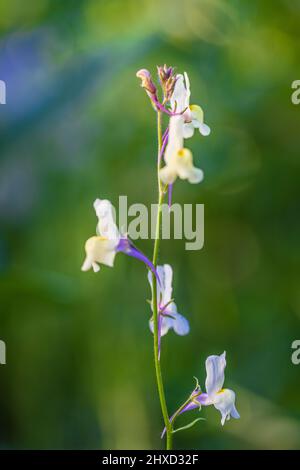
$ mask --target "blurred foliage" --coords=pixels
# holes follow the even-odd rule
[[[196,187],[179,181],[174,188],[174,201],[205,203],[205,248],[198,252],[185,252],[184,241],[162,242],[161,261],[174,265],[176,303],[180,311],[190,319],[192,333],[183,339],[171,333],[164,339],[162,362],[170,411],[174,410],[193,388],[195,374],[203,385],[205,356],[226,350],[228,359],[226,386],[236,390],[241,420],[231,421],[221,428],[219,413],[213,409],[202,410],[205,420],[174,438],[178,449],[300,448],[299,367],[291,364],[291,342],[299,336],[300,299],[299,288],[299,144],[300,108],[291,104],[291,82],[299,77],[300,1],[290,0],[241,2],[236,0],[87,0],[83,1],[31,0],[25,5],[19,0],[0,3],[0,78],[7,82],[7,105],[0,107],[0,289],[1,299],[0,336],[7,344],[7,366],[0,366],[0,444],[2,448],[147,448],[160,446],[161,420],[152,365],[152,339],[148,329],[149,307],[144,300],[150,295],[143,265],[119,254],[114,269],[103,268],[101,274],[81,273],[84,240],[94,233],[95,218],[91,204],[96,197],[109,198],[117,204],[119,195],[126,194],[130,203],[143,202],[149,205],[156,200],[155,163],[155,116],[134,74],[141,67],[152,69],[165,62],[190,75],[193,102],[201,103],[213,132],[207,140],[196,136],[191,143],[197,165],[205,170],[205,181]],[[139,246],[150,254],[151,241],[140,241]],[[198,415],[183,416],[177,424],[184,425]]]

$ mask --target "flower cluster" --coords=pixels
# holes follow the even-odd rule
[[[204,136],[210,135],[210,129],[208,125],[204,123],[204,113],[202,109],[199,105],[190,105],[190,83],[187,73],[174,75],[173,68],[164,66],[158,68],[158,73],[164,95],[163,103],[168,103],[168,108],[159,102],[157,96],[157,90],[152,80],[150,72],[144,69],[137,72],[137,76],[142,80],[141,86],[145,89],[152,102],[153,106],[163,111],[170,116],[169,125],[165,135],[165,149],[164,156],[165,166],[160,171],[160,178],[163,183],[170,185],[174,183],[177,177],[181,179],[186,179],[191,183],[200,183],[203,179],[203,171],[193,166],[193,156],[191,151],[184,147],[184,140],[193,136],[195,128]]]
[[[172,294],[173,269],[169,264],[158,265],[157,261],[159,241],[159,235],[155,239],[152,262],[133,244],[126,234],[121,234],[116,226],[114,210],[109,200],[95,199],[94,207],[98,221],[95,235],[88,239],[85,245],[86,256],[82,266],[83,272],[92,269],[97,272],[102,264],[113,267],[116,255],[120,252],[142,261],[148,269],[148,280],[151,286],[152,296],[151,306],[153,315],[148,323],[154,338],[154,358],[159,396],[165,424],[163,435],[167,432],[167,448],[170,449],[171,436],[176,418],[180,415],[195,408],[213,405],[221,414],[222,426],[230,417],[240,418],[235,406],[235,393],[229,389],[223,389],[226,361],[225,354],[209,356],[206,361],[206,391],[202,392],[198,383],[186,402],[169,418],[167,411],[160,366],[161,338],[173,329],[176,334],[183,336],[189,334],[190,328],[188,320],[178,312]],[[185,141],[193,136],[197,129],[202,136],[209,136],[210,128],[204,121],[204,113],[200,105],[190,105],[190,82],[187,73],[175,75],[174,68],[164,65],[157,68],[161,93],[155,84],[149,71],[145,69],[139,70],[136,75],[141,80],[141,84],[158,116],[158,135],[159,145],[158,152],[159,212],[165,193],[169,191],[169,204],[171,198],[173,183],[179,178],[194,184],[203,181],[203,171],[194,166],[192,151],[185,147]],[[162,133],[160,115],[168,116],[168,124]]]

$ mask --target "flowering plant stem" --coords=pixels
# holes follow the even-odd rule
[[[154,359],[157,385],[161,408],[165,426],[166,428],[167,450],[172,449],[172,425],[169,419],[163,383],[160,361],[159,354],[159,319],[158,304],[157,279],[153,273],[152,282],[152,295],[153,317],[154,335],[153,333],[154,341]],[[158,261],[158,257],[160,240],[161,218],[161,206],[163,202],[165,192],[160,181],[159,174],[161,155],[162,141],[161,118],[161,113],[158,109],[157,114],[157,125],[158,147],[158,161],[157,165],[158,173],[158,194],[159,192],[158,202],[155,239],[153,253],[153,264],[156,268]]]

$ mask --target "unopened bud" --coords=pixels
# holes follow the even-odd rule
[[[165,63],[164,66],[158,66],[157,69],[159,78],[166,101],[167,100],[169,100],[173,92],[176,80],[176,78],[174,74],[174,68],[172,67],[168,67]]]
[[[140,69],[136,74],[137,77],[141,79],[141,86],[148,92],[152,95],[155,95],[156,93],[156,88],[152,80],[152,78],[150,72],[146,69]]]
[[[173,74],[173,67],[167,67],[167,66],[165,63],[164,66],[159,66],[157,67],[158,73],[159,78],[162,84],[168,80]]]

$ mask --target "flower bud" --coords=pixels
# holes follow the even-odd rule
[[[176,80],[176,78],[174,75],[174,68],[172,67],[168,67],[165,63],[164,66],[158,66],[157,69],[159,78],[166,101],[167,100],[169,100],[173,92]]]
[[[146,69],[140,69],[136,74],[137,77],[141,79],[141,86],[148,92],[152,95],[156,95],[156,88],[152,80],[150,72]]]
[[[159,78],[161,82],[162,83],[166,82],[173,74],[173,67],[167,67],[167,66],[165,63],[164,66],[159,66],[157,67],[158,73]]]

